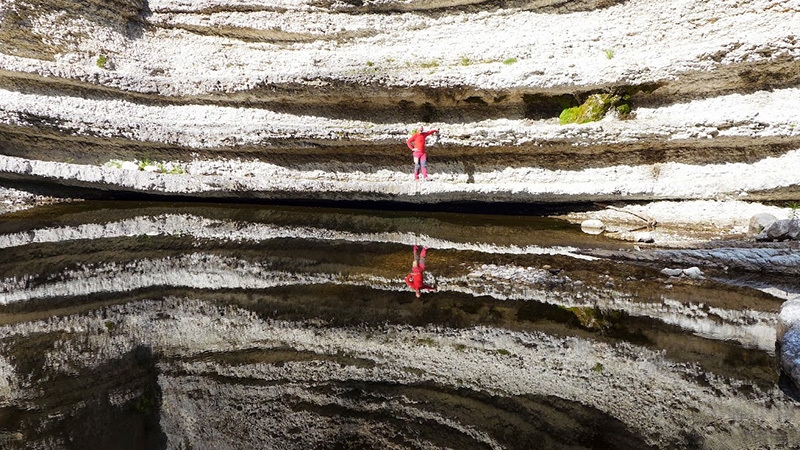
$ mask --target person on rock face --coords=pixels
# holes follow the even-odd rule
[[[427,167],[426,163],[427,159],[425,147],[425,141],[428,136],[435,133],[438,133],[439,129],[434,129],[429,131],[425,131],[423,125],[420,124],[419,128],[413,132],[412,136],[407,141],[407,146],[413,152],[414,168],[414,179],[419,180],[420,169],[424,179],[428,179]]]
[[[411,272],[406,276],[405,280],[406,284],[414,290],[417,298],[420,298],[422,290],[432,291],[436,291],[437,287],[430,286],[424,283],[425,259],[428,248],[424,247],[418,256],[418,246],[414,245],[413,252],[414,259],[413,259]]]

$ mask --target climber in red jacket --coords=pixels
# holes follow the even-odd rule
[[[428,131],[424,131],[422,123],[407,141],[407,146],[413,152],[414,168],[414,176],[415,180],[419,180],[420,168],[424,179],[428,179],[427,167],[426,163],[427,159],[425,147],[425,141],[428,136],[435,133],[438,133],[438,129]]]
[[[436,287],[430,286],[424,283],[425,257],[426,257],[427,247],[423,247],[422,251],[418,254],[418,248],[415,244],[413,252],[414,256],[411,272],[406,276],[405,280],[406,284],[414,290],[417,298],[420,298],[422,290],[433,291],[437,291]]]

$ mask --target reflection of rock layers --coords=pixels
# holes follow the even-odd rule
[[[561,223],[520,219],[511,224],[493,217],[423,216],[255,207],[155,205],[148,209],[115,208],[101,208],[71,204],[0,223],[0,417],[8,418],[0,436],[10,442],[62,442],[70,439],[104,446],[85,436],[93,426],[92,411],[99,411],[121,428],[141,431],[138,440],[192,445],[306,448],[332,443],[347,447],[393,448],[426,447],[530,448],[531,441],[547,447],[719,447],[737,435],[745,447],[756,441],[783,445],[798,430],[778,430],[776,418],[790,409],[775,387],[774,332],[776,302],[756,291],[721,286],[711,280],[667,281],[658,270],[601,259],[616,255],[580,250],[596,241]],[[411,261],[411,245],[430,245],[427,271],[440,289],[417,300],[402,281]]]
[[[419,244],[442,249],[473,251],[480,251],[486,253],[565,255],[581,259],[595,259],[590,256],[578,254],[576,247],[562,246],[545,248],[535,245],[498,245],[492,242],[462,243],[411,232],[356,233],[345,231],[306,227],[213,220],[191,215],[164,214],[156,217],[143,216],[121,221],[99,224],[87,224],[70,227],[36,229],[18,233],[0,235],[0,249],[36,243],[57,242],[80,239],[103,239],[144,235],[151,236],[165,235],[172,236],[189,235],[197,239],[208,239],[238,242],[255,242],[273,239],[289,238],[323,240],[342,240],[352,242],[394,243],[409,245]]]
[[[295,292],[305,292],[304,286],[342,286],[348,289],[373,291],[405,291],[401,276],[381,268],[348,267],[347,262],[332,261],[324,266],[307,265],[301,256],[283,252],[271,258],[270,247],[239,257],[192,250],[195,244],[188,240],[186,252],[160,257],[158,250],[164,243],[143,241],[138,238],[191,237],[206,246],[223,245],[227,243],[250,245],[293,238],[297,249],[303,248],[297,239],[316,242],[346,243],[404,244],[424,243],[437,249],[511,255],[561,255],[578,259],[573,263],[580,267],[580,259],[592,260],[569,247],[541,247],[521,241],[513,245],[496,245],[484,234],[484,242],[466,243],[428,236],[418,236],[401,230],[357,233],[327,228],[216,220],[190,214],[161,214],[157,216],[139,216],[101,224],[87,224],[27,230],[0,236],[0,247],[10,249],[32,244],[53,245],[52,253],[80,253],[73,248],[88,240],[136,239],[136,246],[145,249],[151,244],[156,252],[149,257],[91,262],[83,257],[76,259],[70,269],[54,268],[55,272],[16,272],[0,284],[0,305],[34,301],[43,307],[51,300],[69,298],[75,303],[87,298],[101,299],[126,298],[130,292],[168,292],[240,290],[268,295],[271,290],[294,287]],[[592,280],[553,273],[535,266],[470,264],[435,276],[440,291],[479,297],[551,305],[566,311],[565,317],[577,317],[581,327],[601,331],[612,325],[607,320],[594,320],[605,312],[626,316],[635,323],[637,318],[650,319],[708,338],[725,342],[732,341],[749,348],[772,351],[776,313],[770,309],[759,311],[754,303],[743,311],[706,303],[698,293],[688,302],[661,290],[655,282],[656,297],[643,298],[621,286],[598,284]],[[386,229],[389,223],[378,221],[369,226]],[[526,316],[554,316],[545,312],[519,314]],[[515,303],[513,308],[523,310],[526,306]],[[353,305],[341,305],[350,310]]]
[[[575,287],[573,280],[553,277],[536,280],[537,276],[541,277],[541,272],[520,267],[484,267],[471,273],[467,277],[479,277],[479,281],[471,285],[469,289],[473,295],[489,295],[496,298],[522,300],[534,300],[546,303],[553,303],[566,308],[592,308],[602,311],[617,311],[636,317],[652,318],[711,339],[736,341],[747,347],[770,351],[774,348],[774,329],[777,318],[777,313],[748,310],[733,310],[695,303],[685,304],[672,298],[668,293],[661,294],[659,301],[644,302],[631,293],[614,289],[602,290],[591,287]],[[583,286],[583,281],[578,281],[579,286]]]
[[[694,382],[695,369],[674,364],[653,352],[628,345],[611,346],[577,338],[559,338],[539,333],[523,333],[483,327],[456,330],[437,327],[384,326],[346,329],[325,326],[321,323],[262,320],[252,313],[230,306],[218,307],[192,300],[167,299],[111,307],[85,315],[2,327],[4,355],[18,355],[11,378],[18,381],[37,369],[56,379],[81,377],[144,347],[157,356],[158,392],[149,408],[160,412],[160,427],[172,445],[209,446],[307,448],[324,443],[388,448],[449,447],[455,441],[465,448],[529,448],[534,443],[549,448],[568,446],[587,447],[644,448],[647,444],[662,447],[782,446],[799,438],[796,429],[777,428],[773,424],[800,420],[794,407],[781,398],[780,392],[741,391],[737,383],[706,375]],[[58,412],[80,411],[83,405],[75,398],[57,408],[39,395],[35,386],[21,394],[30,410],[50,415],[49,424],[61,422]],[[36,349],[45,356],[24,367],[17,342],[30,332],[49,337]],[[45,439],[18,422],[25,439]],[[54,433],[46,437],[58,442],[65,436]],[[109,398],[120,392],[109,385]],[[630,392],[650,392],[644,397]],[[66,393],[49,392],[55,398]]]
[[[365,286],[380,289],[403,289],[397,281],[369,274],[344,276],[336,273],[293,273],[288,269],[260,263],[201,254],[163,260],[145,260],[87,268],[79,271],[49,276],[62,281],[28,286],[25,280],[6,280],[0,304],[30,299],[66,296],[83,296],[104,292],[121,292],[157,286],[175,286],[196,289],[220,289],[231,288],[264,289],[277,286],[333,283]],[[713,338],[737,340],[747,346],[767,350],[771,348],[775,314],[752,311],[734,311],[695,304],[685,305],[664,295],[659,303],[643,303],[620,291],[610,295],[574,286],[571,279],[550,275],[547,271],[522,267],[493,265],[476,268],[460,276],[437,278],[441,288],[477,296],[486,295],[499,299],[530,300],[570,307],[589,307],[623,311],[633,316],[652,317]],[[196,239],[232,242],[258,242],[287,238],[333,241],[410,244],[421,243],[437,248],[497,254],[564,255],[588,259],[569,246],[544,248],[534,245],[497,246],[491,242],[463,243],[405,232],[359,233],[321,228],[215,220],[189,214],[163,214],[155,217],[142,216],[106,223],[35,229],[0,236],[0,248],[10,248],[29,244],[137,236],[191,236]],[[704,256],[704,261],[725,261],[724,255],[748,255],[751,251],[765,252],[769,249],[719,251],[674,251],[668,254],[679,263],[678,255],[697,253],[696,259]],[[755,259],[748,258],[751,270],[779,266],[785,258],[764,258],[760,266]],[[645,258],[648,252],[622,253]],[[376,226],[387,226],[379,222]]]
[[[106,295],[159,287],[210,290],[230,289],[261,290],[278,287],[332,284],[365,287],[384,290],[406,290],[400,279],[391,280],[367,273],[347,275],[332,273],[297,272],[282,270],[271,262],[263,263],[199,253],[179,257],[106,264],[48,275],[46,282],[38,281],[38,275],[4,280],[0,292],[0,304],[65,297],[84,297],[99,294]],[[565,308],[584,308],[619,311],[629,315],[656,319],[713,339],[734,340],[746,346],[766,350],[773,349],[776,314],[772,312],[738,311],[695,304],[685,305],[664,295],[660,302],[641,302],[628,293],[611,289],[605,290],[577,285],[570,278],[551,275],[547,270],[525,267],[485,265],[459,277],[436,277],[440,292],[450,291],[505,300],[531,301],[552,304]]]

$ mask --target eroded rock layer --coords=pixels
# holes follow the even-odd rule
[[[754,200],[796,199],[797,174],[779,170],[794,165],[800,137],[793,105],[798,95],[798,4],[779,0],[704,3],[683,1],[372,2],[178,2],[168,1],[73,2],[12,0],[0,5],[0,154],[0,169],[3,178],[138,193],[261,199],[392,200],[428,203],[463,200],[528,202],[722,198],[741,195]],[[410,181],[410,156],[403,142],[419,121],[442,130],[429,156],[434,185],[422,192]],[[558,114],[597,93],[613,94],[627,109],[611,110],[603,121],[580,125],[559,125]],[[147,161],[178,166],[172,173],[136,173]],[[211,160],[228,167],[219,173],[197,167],[198,162]],[[264,165],[242,172],[235,169],[257,161]]]

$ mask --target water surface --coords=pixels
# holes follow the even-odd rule
[[[86,202],[44,207],[4,216],[0,226],[0,375],[0,433],[11,448],[90,446],[108,448],[278,448],[570,448],[718,447],[726,438],[780,445],[798,432],[770,415],[796,415],[793,401],[778,388],[774,326],[781,299],[718,276],[697,280],[669,278],[659,272],[664,265],[593,257],[596,249],[635,253],[637,246],[581,233],[578,226],[539,217],[207,204]],[[411,270],[415,249],[426,249],[424,280],[438,289],[417,297],[403,280]],[[736,425],[714,425],[727,416],[737,417]]]

